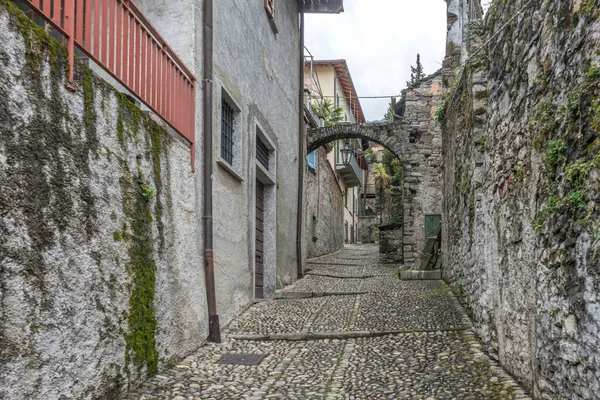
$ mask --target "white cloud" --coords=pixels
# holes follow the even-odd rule
[[[425,73],[430,74],[440,69],[445,50],[446,28],[446,1],[440,0],[344,0],[345,12],[338,15],[322,15],[306,14],[305,45],[317,59],[346,59],[359,96],[370,96],[398,94],[405,86],[410,77],[410,66],[415,64],[416,54],[420,53]],[[362,99],[361,103],[367,120],[380,120],[388,107],[389,99]]]

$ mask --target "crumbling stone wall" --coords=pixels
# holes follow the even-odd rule
[[[76,65],[74,93],[66,88],[66,50],[6,0],[0,0],[0,350],[0,399],[109,399],[170,361],[176,361],[198,348],[207,332],[204,281],[201,255],[197,244],[201,242],[200,219],[196,212],[196,185],[191,171],[189,146],[96,77],[83,64]]]
[[[496,1],[487,15],[485,35],[478,39],[471,34],[471,62],[451,80],[444,129],[444,210],[443,236],[444,276],[470,311],[477,330],[486,347],[538,399],[593,399],[600,393],[600,302],[600,59],[598,41],[600,26],[597,1],[534,0],[526,7],[526,1]],[[477,54],[473,51],[488,39],[490,43]]]

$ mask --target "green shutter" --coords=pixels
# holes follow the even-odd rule
[[[440,226],[441,219],[441,215],[426,215],[425,220],[426,238],[435,238],[437,237]]]

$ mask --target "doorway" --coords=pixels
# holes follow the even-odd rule
[[[256,180],[256,189],[255,234],[255,298],[264,298],[264,213],[265,207],[264,184],[258,180]]]

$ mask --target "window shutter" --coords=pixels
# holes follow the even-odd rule
[[[426,234],[426,238],[435,238],[437,237],[440,226],[441,219],[441,215],[427,215],[425,218]]]
[[[275,0],[264,0],[264,6],[269,18],[274,19],[274,4]]]
[[[308,166],[314,170],[316,170],[316,151],[312,151],[314,152],[309,153],[307,157],[307,160]]]

